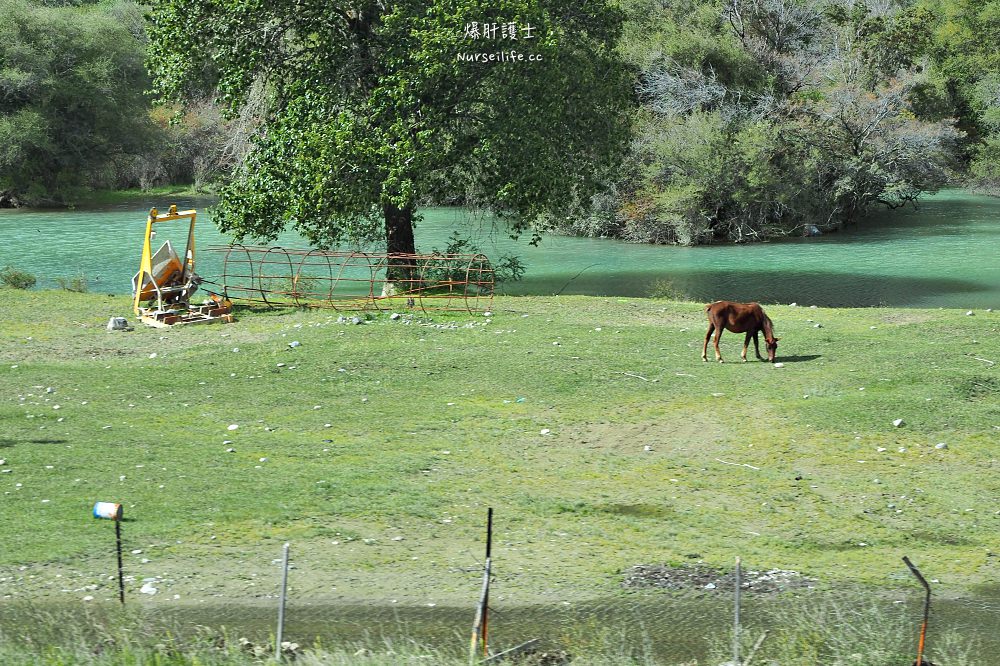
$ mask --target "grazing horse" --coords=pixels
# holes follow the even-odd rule
[[[719,347],[719,339],[724,328],[732,332],[746,334],[742,352],[743,363],[747,361],[746,355],[750,340],[753,339],[757,358],[763,361],[759,351],[758,333],[763,330],[769,362],[774,362],[778,339],[774,336],[772,322],[758,303],[738,303],[726,301],[718,301],[705,306],[709,324],[703,347],[702,360],[707,361],[707,351],[708,343],[714,330],[715,334],[714,346],[716,359],[721,363],[723,361]]]

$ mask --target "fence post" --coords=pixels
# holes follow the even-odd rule
[[[741,666],[740,655],[740,642],[741,626],[740,622],[741,590],[741,580],[742,576],[741,565],[741,558],[736,556],[735,573],[734,610],[733,665],[736,666]]]
[[[289,558],[289,543],[286,542],[283,547],[282,570],[282,575],[279,602],[277,634],[275,652],[275,658],[277,662],[282,662],[282,647],[284,628],[286,599],[287,595],[288,562]]]
[[[923,653],[925,645],[925,641],[929,618],[929,612],[931,596],[931,590],[929,584],[918,569],[912,563],[907,556],[903,556],[903,560],[914,575],[925,589],[925,596],[923,617],[918,644],[918,651],[915,666],[923,666],[925,662],[923,660]]]
[[[124,606],[125,602],[124,581],[122,550],[121,522],[123,518],[123,509],[121,504],[108,502],[97,502],[94,506],[92,514],[94,518],[100,518],[113,520],[115,524],[115,532],[119,597],[120,603]]]
[[[487,639],[488,635],[488,604],[491,567],[492,519],[494,509],[488,508],[486,555],[483,583],[474,623],[470,645],[469,665],[473,666],[476,662],[478,645],[481,638],[485,657],[488,647]]]

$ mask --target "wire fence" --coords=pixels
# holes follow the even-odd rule
[[[390,309],[408,306],[427,311],[457,311],[478,312],[490,309],[494,292],[494,270],[488,258],[481,254],[395,254],[303,249],[232,244],[207,248],[208,252],[222,257],[222,274],[208,281],[227,298],[270,306],[320,307],[341,310]]]
[[[635,567],[618,576],[617,587],[598,594],[575,586],[559,568],[526,573],[552,583],[543,589],[523,585],[505,566],[502,551],[494,553],[485,653],[494,654],[535,640],[534,650],[558,660],[591,656],[669,665],[734,663],[733,650],[759,664],[911,664],[915,655],[922,608],[920,587],[875,595],[852,590],[824,590],[791,573],[745,567],[741,580],[739,640],[734,644],[735,573],[698,566],[674,567],[658,564]],[[378,652],[410,645],[430,646],[436,653],[461,658],[468,653],[483,573],[482,563],[470,558],[469,567],[448,569],[447,586],[436,591],[396,573],[391,563],[381,565],[387,578],[379,583],[379,572],[337,571],[315,550],[299,554],[291,542],[282,638],[289,643]],[[145,553],[126,553],[126,607],[139,608],[157,624],[195,633],[205,627],[264,650],[273,650],[278,627],[283,558],[280,545],[265,556],[227,552],[225,572],[209,575],[189,566],[165,567],[161,575],[135,572]],[[967,666],[997,663],[988,657],[1000,652],[1000,598],[934,599],[926,657],[939,666]],[[77,609],[116,605],[118,581],[109,557],[108,572],[97,577],[70,565],[40,572],[30,567],[0,572],[0,590],[12,591],[30,577],[46,577],[64,587],[52,590],[64,608]],[[22,597],[8,593],[0,610],[0,629],[25,628],[25,615],[17,613]]]

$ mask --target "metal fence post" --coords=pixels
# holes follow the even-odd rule
[[[279,604],[277,633],[275,651],[275,658],[278,662],[282,661],[282,647],[284,628],[286,599],[287,595],[287,587],[289,551],[289,543],[286,542],[283,547],[282,574]]]
[[[741,558],[736,556],[735,575],[734,604],[734,625],[733,648],[733,662],[734,666],[741,666],[740,655],[740,635],[741,631],[740,618],[741,594],[741,580],[742,576],[741,565]]]
[[[917,657],[915,662],[915,666],[924,666],[923,656],[925,645],[926,634],[929,620],[929,612],[931,597],[931,591],[930,586],[922,574],[907,556],[903,556],[903,560],[914,575],[925,589],[925,595],[922,624],[919,637]]]

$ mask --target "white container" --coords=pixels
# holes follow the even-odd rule
[[[94,518],[100,518],[114,520],[122,520],[123,509],[121,504],[108,502],[98,502],[94,504],[93,513]]]

